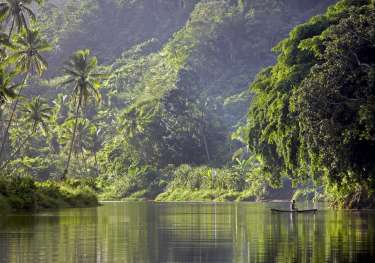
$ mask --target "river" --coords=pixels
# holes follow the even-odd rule
[[[62,209],[54,211],[0,215],[0,262],[25,262],[29,263],[52,262],[89,262],[159,263],[185,262],[228,263],[255,262],[260,263],[283,262],[371,262],[371,258],[375,258],[375,211],[339,211],[323,208],[315,214],[300,214],[296,215],[271,213],[270,207],[286,208],[288,204],[280,203],[165,203],[139,202],[113,202],[94,208]]]

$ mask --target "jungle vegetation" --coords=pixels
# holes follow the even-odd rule
[[[97,195],[102,199],[210,200],[258,200],[280,194],[284,198],[290,198],[293,191],[290,181],[303,192],[325,197],[334,204],[355,207],[372,205],[373,169],[371,160],[374,115],[372,103],[373,89],[373,1],[296,0],[288,1],[258,0],[202,1],[130,0],[38,1],[8,0],[0,2],[1,35],[0,79],[1,127],[0,173],[4,187],[0,189],[0,199],[12,200],[18,190],[9,190],[25,179],[32,189],[32,201],[47,195],[44,189],[50,187],[58,192],[84,190],[83,196]],[[272,188],[284,186],[280,193]],[[64,205],[72,203],[58,197]]]
[[[251,90],[255,95],[249,113],[249,143],[251,151],[255,154],[265,177],[278,181],[283,174],[297,182],[310,181],[325,187],[326,198],[338,206],[355,207],[374,206],[374,163],[372,159],[374,152],[374,81],[375,10],[373,1],[341,1],[330,8],[325,14],[311,18],[308,22],[293,29],[288,38],[279,43],[274,49],[279,55],[275,65],[263,70],[252,85]]]

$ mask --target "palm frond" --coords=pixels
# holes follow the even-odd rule
[[[30,16],[33,21],[37,20],[36,19],[36,17],[34,13],[31,9],[24,5],[23,4],[22,9],[26,11],[26,13]]]
[[[9,14],[9,6],[5,3],[0,3],[0,20],[1,22],[6,20],[6,19]]]
[[[63,67],[63,70],[70,75],[77,77],[80,77],[81,75],[80,73],[76,71],[73,67],[68,67],[70,68],[66,67]]]
[[[74,82],[76,80],[73,78],[68,78],[67,80],[60,82],[58,82],[58,85],[62,86],[66,86]]]

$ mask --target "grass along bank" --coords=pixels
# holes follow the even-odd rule
[[[38,182],[30,177],[0,177],[0,212],[15,210],[31,210],[56,208],[77,207],[86,207],[98,205],[98,198],[90,185],[89,181],[71,180],[67,180],[63,182],[48,181],[42,182]]]

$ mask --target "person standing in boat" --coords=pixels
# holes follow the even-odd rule
[[[299,209],[296,208],[296,204],[295,200],[291,200],[293,201],[290,203],[290,210],[292,211],[296,211]]]

